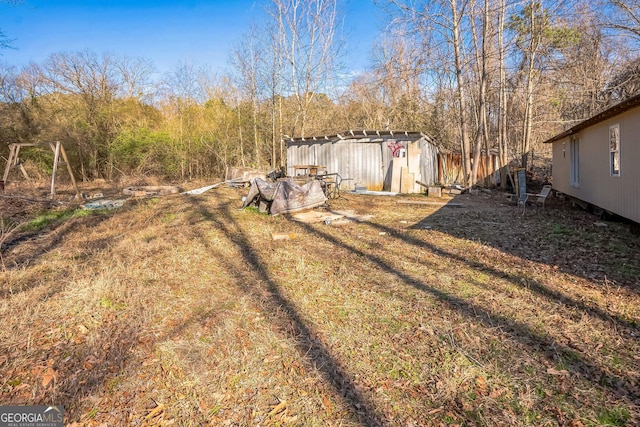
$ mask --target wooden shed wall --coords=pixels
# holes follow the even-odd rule
[[[442,153],[439,155],[440,169],[440,176],[437,181],[443,184],[464,183],[464,173],[462,163],[462,156],[458,153]],[[499,184],[499,176],[495,173],[497,169],[497,157],[494,153],[489,155],[489,166],[487,169],[487,155],[481,153],[477,179],[479,183],[485,182],[488,185],[495,185]]]
[[[579,140],[579,185],[575,187],[570,185],[571,144],[569,136],[553,143],[553,188],[556,190],[634,221],[640,222],[640,169],[637,165],[640,161],[640,108],[636,108],[582,130],[576,135]],[[609,127],[618,123],[620,127],[620,176],[610,176]]]

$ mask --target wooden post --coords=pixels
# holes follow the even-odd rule
[[[49,146],[54,155],[51,184],[51,199],[55,198],[56,192],[55,188],[57,169],[63,160],[66,166],[73,186],[76,193],[76,199],[81,197],[70,163],[63,146],[59,140],[55,144],[50,142],[28,143],[17,143],[9,144],[10,151],[9,156],[2,180],[6,184],[12,167],[18,166],[31,188],[35,190],[33,183],[27,173],[26,169],[19,162],[19,152],[21,147],[36,147]],[[61,162],[60,156],[63,157]]]
[[[414,178],[415,174],[408,172],[408,167],[402,167],[401,169],[400,192],[406,194],[413,193],[414,183],[415,179]]]
[[[73,186],[76,193],[76,199],[81,199],[81,195],[78,189],[76,180],[75,179],[72,169],[64,148],[60,142],[57,143],[60,144],[60,151],[64,161]]]
[[[26,170],[22,164],[19,159],[19,152],[22,145],[23,144],[16,144],[16,149],[14,155],[14,164],[17,165],[30,187],[32,191],[36,192],[36,189],[33,183]]]
[[[33,184],[26,170],[22,164],[19,164],[19,168],[21,172],[25,178],[28,182],[32,189],[34,189]]]
[[[19,169],[25,178],[30,187],[32,191],[36,192],[36,189],[33,183],[26,170],[22,164],[19,159],[19,152],[22,145],[23,144],[12,144],[15,148],[13,161],[11,162],[15,165],[13,166],[17,165]]]
[[[17,157],[15,154],[16,148],[15,144],[9,144],[9,147],[10,151],[7,163],[5,169],[3,177],[3,181],[6,185],[10,169],[14,166],[14,162]]]
[[[54,158],[52,171],[51,190],[51,199],[54,199],[55,195],[55,184],[57,168],[59,160],[60,154],[60,147],[61,145],[59,141],[57,141],[55,147],[54,147],[52,143],[48,143],[52,149],[54,153]]]

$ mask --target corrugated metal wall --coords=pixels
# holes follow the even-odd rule
[[[436,146],[425,140],[421,140],[420,144],[420,148],[422,151],[420,160],[421,164],[421,173],[422,177],[421,179],[423,183],[430,185],[438,182],[438,150]]]
[[[401,138],[363,138],[357,139],[307,141],[287,144],[287,174],[292,177],[295,172],[295,165],[321,165],[326,167],[328,173],[338,173],[344,180],[341,186],[342,190],[352,190],[355,185],[367,187],[368,190],[379,191],[388,189],[390,179],[389,172],[392,156],[388,143],[403,142]],[[420,163],[422,179],[426,184],[434,184],[438,179],[437,148],[424,138],[419,141],[422,151]]]

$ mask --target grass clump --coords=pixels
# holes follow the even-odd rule
[[[38,231],[52,225],[58,224],[73,217],[85,217],[94,214],[93,211],[81,209],[64,209],[66,210],[54,211],[47,211],[42,213],[33,219],[20,226],[22,231],[29,232]]]
[[[597,419],[598,425],[602,426],[625,427],[630,418],[630,414],[629,410],[625,407],[618,406],[613,408],[606,408],[598,415]]]

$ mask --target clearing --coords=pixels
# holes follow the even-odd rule
[[[2,263],[0,273],[0,404],[63,404],[68,425],[318,426],[565,425],[640,425],[640,243],[627,224],[600,221],[556,198],[549,198],[546,209],[522,209],[508,204],[501,192],[440,198],[462,206],[401,203],[397,200],[426,201],[426,196],[388,197],[349,194],[330,202],[331,208],[374,216],[362,222],[308,224],[240,209],[246,189],[220,187],[200,195],[173,195],[132,200],[117,210],[83,211],[4,196],[0,200]],[[288,239],[272,240],[272,233],[285,233]]]

